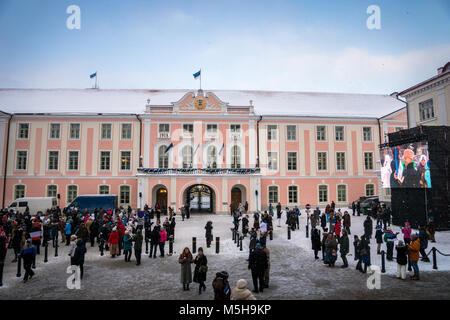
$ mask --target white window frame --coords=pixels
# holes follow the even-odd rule
[[[15,200],[20,198],[24,198],[26,197],[26,193],[27,187],[26,185],[22,183],[17,183],[19,184],[14,184],[12,192],[13,192],[13,196],[12,198],[14,202]],[[19,186],[23,186],[24,188],[23,197],[16,197],[16,188]]]
[[[330,198],[329,189],[330,189],[328,184],[318,184],[317,187],[318,195],[317,193],[318,197],[318,203],[321,204],[328,204]],[[320,188],[321,186],[325,186],[326,187],[327,195],[327,199],[324,201],[320,201]]]
[[[57,199],[58,191],[58,185],[56,184],[47,184],[46,187],[45,191],[46,197],[56,197]],[[49,187],[52,187],[50,186],[55,186],[56,188],[56,194],[53,196],[49,195]]]
[[[286,141],[293,142],[297,142],[298,138],[297,137],[297,132],[298,130],[297,125],[288,124],[287,126],[286,124]],[[289,130],[287,129],[290,127],[294,127],[295,132],[294,133],[294,139],[289,139],[289,133],[288,135]]]
[[[269,205],[271,203],[276,205],[280,200],[280,189],[278,185],[268,185],[267,188],[267,200]],[[275,202],[270,202],[270,189],[271,187],[275,187],[277,191],[276,194],[277,195],[276,200]]]
[[[266,130],[267,134],[267,141],[275,142],[278,141],[279,131],[279,125],[275,124],[267,124]],[[275,129],[273,129],[269,130],[269,127],[275,127]],[[270,138],[269,140],[269,136],[270,134]],[[275,135],[275,137],[272,136]]]
[[[286,170],[289,172],[298,172],[299,167],[298,162],[298,152],[296,151],[286,151]],[[289,169],[289,153],[295,153],[296,155],[296,159],[295,163],[296,169]]]
[[[369,126],[363,126],[362,129],[362,138],[363,142],[373,142],[373,128]],[[365,129],[369,129],[370,131],[370,139],[368,140],[365,139],[364,130]]]
[[[370,151],[363,151],[363,165],[364,171],[374,171],[375,169],[375,167],[374,162],[375,164],[374,152]],[[368,153],[372,154],[372,169],[367,169],[366,167],[365,154],[370,154]]]
[[[79,194],[79,186],[76,184],[68,184],[66,187],[66,202],[68,206]],[[76,187],[76,196],[72,198],[69,202],[69,188],[72,186]]]
[[[328,141],[327,134],[327,126],[325,125],[316,125],[315,128],[315,141],[318,142],[326,142]],[[325,130],[324,135],[324,140],[318,140],[318,134],[319,130],[317,129],[320,127],[324,127]]]
[[[219,127],[218,123],[206,123],[205,128],[205,137],[215,137],[217,136],[219,131]],[[216,128],[215,132],[212,132],[212,133],[208,131],[208,125],[212,125],[217,127]]]
[[[166,122],[161,122],[157,124],[158,126],[158,138],[161,139],[170,139],[171,136],[170,132],[171,124]],[[167,125],[168,127],[168,131],[161,131],[161,125]]]
[[[46,168],[48,172],[55,172],[59,171],[60,165],[60,150],[47,150],[47,164]],[[58,164],[57,169],[51,169],[49,168],[50,162],[50,152],[57,152],[58,154]]]
[[[419,116],[418,123],[425,123],[431,121],[436,120],[437,116],[436,115],[436,110],[434,100],[433,98],[429,98],[418,102],[417,107],[418,105],[418,110]],[[426,102],[430,101],[431,99],[432,107],[433,117],[428,118],[426,119],[422,119],[421,116],[421,105],[425,103]]]
[[[279,168],[279,159],[278,152],[276,151],[267,151],[267,159],[268,159],[267,163],[267,167],[268,171],[273,172],[278,172]],[[276,162],[276,167],[274,170],[273,165],[271,169],[270,167],[271,159],[272,157],[268,155],[271,154],[273,153],[275,154]]]
[[[346,139],[345,126],[343,125],[336,125],[334,128],[334,140],[335,142],[339,142],[341,143],[346,141]],[[341,140],[337,140],[336,138],[337,132],[337,128],[342,128],[343,130],[343,139]]]
[[[28,150],[22,149],[17,149],[16,152],[15,167],[14,165],[15,170],[13,171],[22,172],[26,172],[28,169]],[[25,169],[19,169],[17,168],[18,162],[18,152],[26,152],[26,162]]]
[[[329,167],[329,163],[328,151],[316,151],[316,163],[317,171],[322,172],[328,172]],[[318,158],[319,153],[325,153],[326,155],[326,162],[325,160],[326,165],[326,169],[319,169],[319,156]]]
[[[122,172],[127,172],[132,171],[132,151],[130,150],[119,150],[119,171]],[[130,156],[129,161],[129,169],[122,169],[122,152],[129,152]]]
[[[67,171],[76,172],[80,170],[80,151],[78,150],[67,150]],[[70,152],[77,152],[77,169],[70,169],[69,165],[70,163]]]
[[[339,203],[348,203],[348,185],[344,183],[338,183],[336,186],[336,202]],[[339,186],[345,186],[345,200],[341,201],[339,199]]]
[[[188,138],[190,138],[194,136],[194,123],[189,123],[189,122],[187,123],[183,123],[182,126],[183,137]],[[185,130],[184,126],[186,125],[188,126],[192,126],[192,133],[189,132]]]
[[[298,185],[292,184],[287,186],[287,203],[290,205],[298,205],[300,203],[299,198],[299,189]],[[296,189],[296,195],[297,201],[295,202],[291,202],[290,199],[290,189],[291,187],[295,187]]]
[[[110,172],[112,168],[112,151],[110,150],[99,150],[98,163],[98,170],[101,172]],[[109,169],[101,169],[102,156],[102,152],[109,152]]]
[[[68,130],[68,140],[80,140],[81,138],[81,123],[77,122],[73,123],[69,123]],[[71,131],[72,133],[71,126],[74,125],[79,125],[79,127],[78,138],[72,138],[71,135]]]
[[[103,122],[105,123],[100,123],[100,140],[106,140],[104,141],[112,140],[113,138],[113,123],[109,122]],[[103,125],[110,125],[110,137],[108,138],[103,138]]]
[[[101,184],[99,185],[98,186],[98,194],[109,195],[111,194],[111,186],[107,184]],[[101,193],[100,191],[101,187],[108,187],[108,193],[104,194],[106,193]]]
[[[367,193],[367,188],[370,184],[373,188],[373,197],[376,193],[374,192],[376,191],[375,186],[375,184],[373,183],[366,183],[365,186],[365,196],[369,196]],[[372,196],[371,194],[370,196]]]
[[[131,122],[122,122],[124,123],[120,123],[120,140],[124,140],[128,141],[133,139],[133,123]],[[130,137],[128,138],[124,138],[123,135],[123,126],[126,125],[130,125]]]
[[[123,184],[119,185],[118,193],[119,197],[118,201],[118,205],[121,206],[131,205],[131,198],[132,190],[132,186],[127,184]],[[126,202],[122,203],[122,199],[121,188],[124,187],[128,187],[129,191],[129,196],[128,194],[129,200],[129,202]]]
[[[347,170],[347,161],[346,152],[344,151],[337,151],[336,150],[335,155],[336,171],[342,172],[346,172]],[[344,169],[339,169],[338,166],[338,153],[343,153],[344,155]]]
[[[56,122],[52,122],[50,123],[49,124],[48,135],[48,139],[51,140],[60,140],[61,138],[61,130],[62,126],[61,123]],[[58,125],[59,127],[58,133],[58,137],[57,138],[51,137],[52,127],[54,125]]]
[[[17,140],[29,140],[30,136],[31,126],[30,122],[18,122],[17,125],[17,136],[16,134]],[[28,127],[27,132],[27,136],[26,138],[22,138],[19,136],[20,130],[20,125],[22,124],[26,124]]]

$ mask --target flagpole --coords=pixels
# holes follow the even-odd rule
[[[97,78],[98,80],[98,74],[96,70],[96,74],[95,79],[96,77],[95,85],[95,89],[98,89]]]
[[[201,68],[200,70],[200,91],[201,89]]]

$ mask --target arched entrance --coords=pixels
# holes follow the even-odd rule
[[[198,185],[193,185],[189,187],[185,190],[183,195],[184,203],[188,203],[190,207],[191,213],[213,213],[215,206],[215,197],[214,190],[210,187],[206,185],[202,184],[196,184]]]
[[[167,188],[163,185],[158,185],[153,188],[152,193],[152,202],[153,207],[155,207],[157,203],[161,209],[162,212],[165,213],[167,209],[168,199],[168,193]]]
[[[236,210],[239,206],[240,203],[245,204],[246,198],[246,190],[244,186],[242,185],[234,185],[231,190],[231,208],[232,210]]]

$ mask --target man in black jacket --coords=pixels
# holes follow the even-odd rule
[[[265,271],[267,267],[267,256],[262,247],[260,243],[257,243],[254,251],[250,254],[249,263],[248,269],[250,269],[252,273],[253,284],[255,293],[263,292],[263,289],[265,285],[264,278]],[[259,291],[258,288],[258,280],[259,282]]]

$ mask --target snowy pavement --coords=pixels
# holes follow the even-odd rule
[[[69,275],[66,270],[69,263],[68,250],[65,245],[59,247],[59,257],[54,258],[54,249],[49,245],[49,261],[44,263],[43,248],[37,261],[36,276],[26,284],[16,277],[17,263],[11,263],[13,253],[10,249],[5,263],[3,282],[4,286],[0,288],[0,299],[182,299],[213,299],[211,283],[216,272],[226,270],[230,275],[230,282],[233,288],[237,280],[243,278],[247,280],[250,289],[253,289],[250,272],[247,268],[248,246],[248,238],[244,240],[242,252],[231,239],[232,218],[228,215],[193,215],[190,220],[182,221],[178,218],[175,234],[174,255],[163,258],[150,259],[143,253],[141,266],[135,266],[134,252],[131,262],[126,263],[121,256],[112,260],[107,252],[101,257],[97,246],[92,248],[88,244],[85,262],[85,274],[80,290],[71,290],[66,287],[66,281]],[[270,288],[256,295],[257,299],[446,299],[450,299],[450,257],[444,257],[438,254],[438,270],[432,270],[432,263],[418,262],[421,273],[421,281],[401,280],[395,279],[396,263],[386,261],[386,273],[381,275],[381,289],[368,289],[366,283],[369,276],[355,270],[356,262],[349,256],[349,269],[340,269],[341,261],[339,257],[335,268],[328,268],[319,260],[315,261],[310,239],[305,236],[305,214],[302,210],[299,230],[292,232],[291,240],[287,240],[287,229],[282,218],[282,227],[278,228],[275,221],[274,240],[266,240],[271,253]],[[180,280],[180,267],[177,261],[178,255],[185,246],[192,248],[192,236],[197,237],[197,247],[203,247],[208,260],[207,291],[198,296],[197,285],[193,283],[189,292],[183,292]],[[427,252],[434,246],[444,253],[450,253],[450,232],[437,232],[436,237],[437,243],[430,243]],[[362,236],[364,216],[352,217],[351,242],[354,234]],[[206,248],[204,225],[209,220],[213,221],[213,231],[214,239],[211,248]],[[381,256],[376,254],[375,238],[372,238],[371,245],[372,264],[381,266]],[[215,236],[220,236],[220,254],[215,254]],[[393,226],[393,232],[400,231],[399,227]],[[352,244],[349,249],[352,255],[354,250]],[[250,214],[250,226],[254,223]],[[165,249],[167,254],[169,248],[167,243]]]

